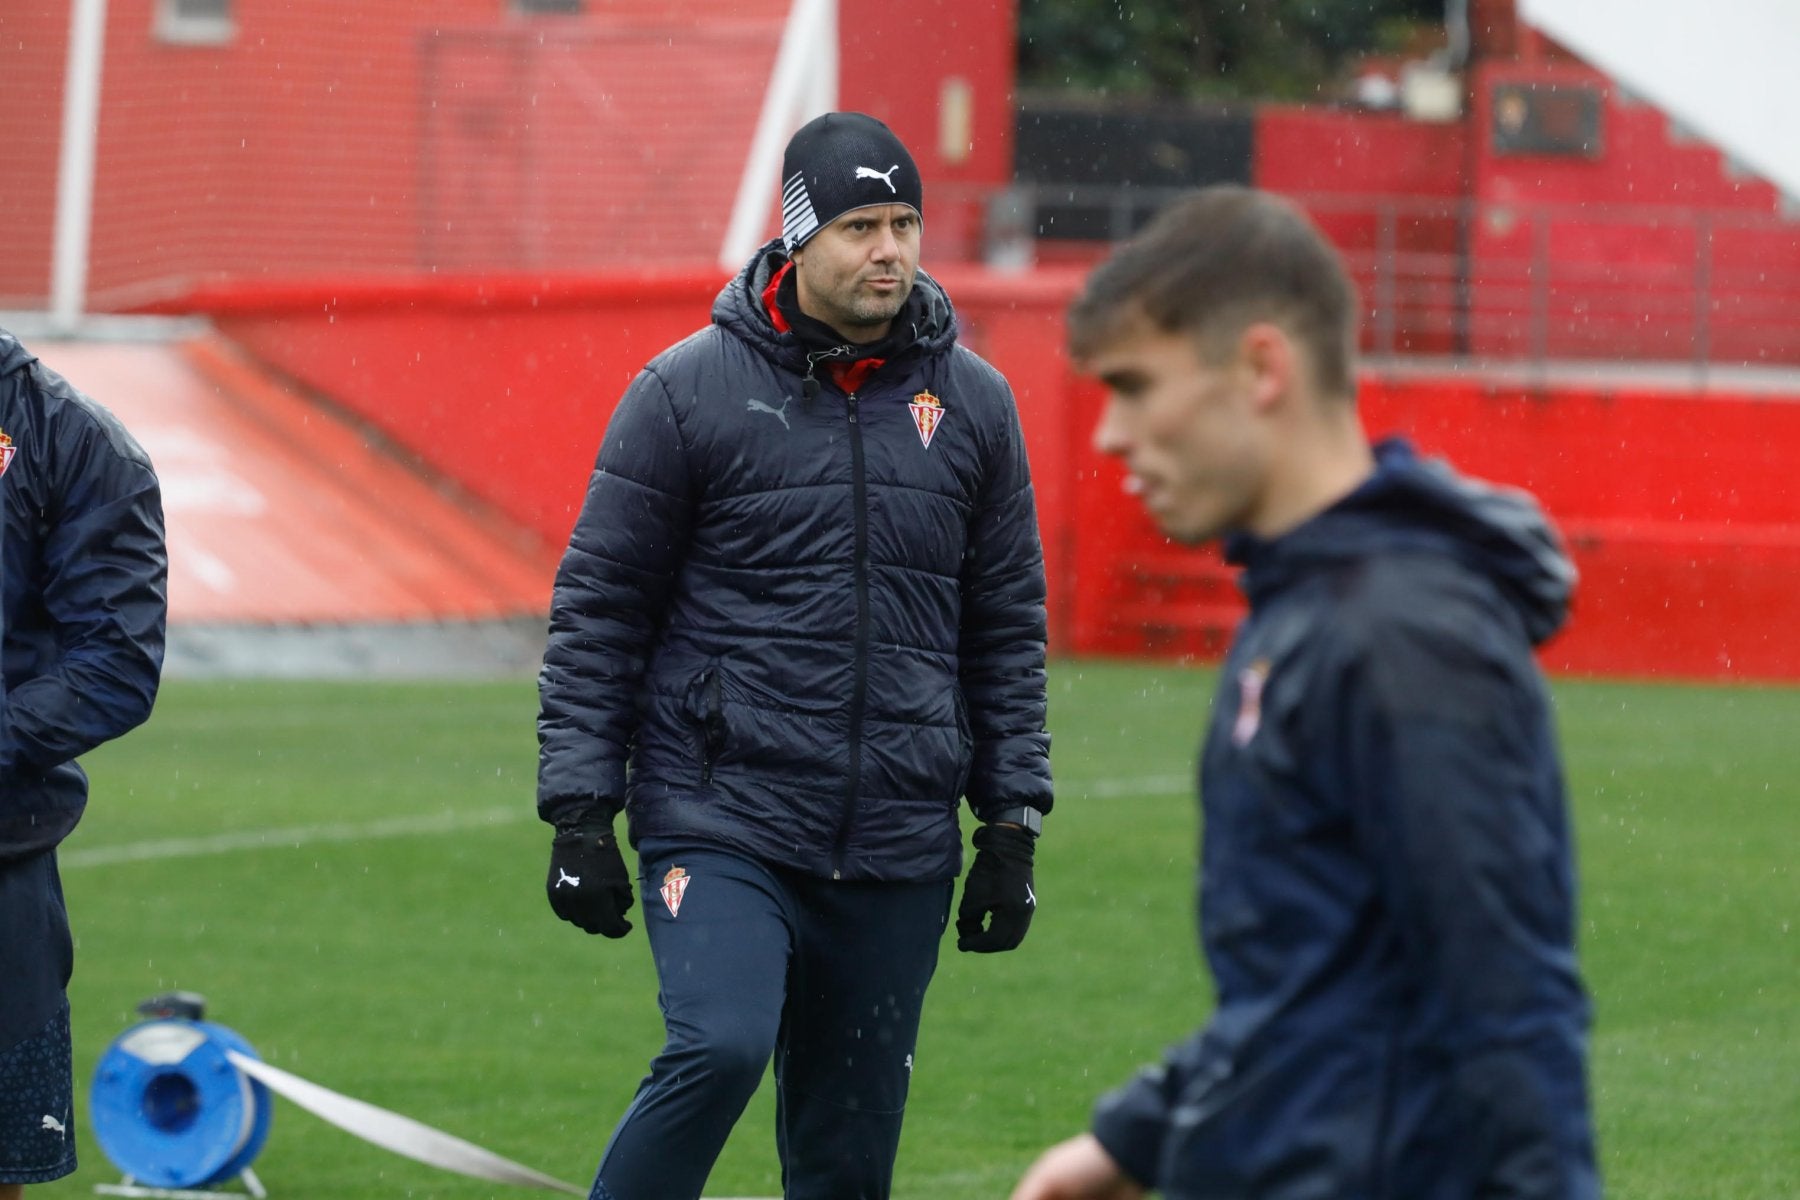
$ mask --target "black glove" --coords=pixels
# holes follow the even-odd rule
[[[1034,836],[1022,828],[1006,825],[983,825],[972,834],[977,853],[966,877],[956,923],[959,951],[994,952],[1013,950],[1024,940],[1035,910],[1036,899],[1033,887]]]
[[[560,918],[576,925],[591,934],[598,933],[614,939],[625,936],[633,926],[623,917],[633,904],[633,884],[609,821],[590,820],[558,825],[553,841],[546,887],[550,905]]]

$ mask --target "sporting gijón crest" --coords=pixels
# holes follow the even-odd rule
[[[1271,668],[1270,660],[1260,657],[1238,673],[1239,697],[1239,709],[1232,728],[1232,743],[1238,747],[1246,746],[1259,729],[1262,716],[1262,699]]]
[[[672,917],[678,917],[679,912],[690,878],[684,868],[675,865],[667,872],[660,889],[661,894]]]
[[[928,448],[936,431],[946,414],[942,401],[929,391],[922,391],[915,396],[908,406],[923,446]]]
[[[0,476],[3,476],[18,450],[12,438],[2,430],[0,430]]]

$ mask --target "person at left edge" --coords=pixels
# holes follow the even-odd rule
[[[164,646],[167,568],[159,487],[147,456],[115,417],[45,366],[7,331],[0,329],[0,1200],[17,1200],[25,1185],[59,1179],[76,1169],[67,986],[74,954],[56,861],[56,847],[78,822],[87,801],[87,780],[76,758],[145,721],[157,692]]]
[[[945,290],[919,267],[924,191],[911,155],[884,123],[858,113],[828,113],[798,130],[785,151],[783,238],[760,248],[714,303],[712,324],[654,358],[630,385],[610,422],[557,583],[541,684],[539,811],[557,829],[547,887],[556,913],[592,932],[623,936],[632,893],[611,824],[626,809],[668,1038],[603,1154],[592,1195],[603,1200],[694,1198],[773,1054],[778,1088],[777,1143],[788,1200],[851,1200],[889,1195],[921,1009],[961,862],[960,797],[982,822],[957,919],[960,950],[998,952],[1018,945],[1033,914],[1032,841],[1052,799],[1045,716],[1045,577],[1023,437],[1007,381],[957,340],[957,320]]]

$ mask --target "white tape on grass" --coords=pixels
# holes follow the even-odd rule
[[[161,839],[107,846],[69,848],[59,852],[58,863],[62,871],[127,863],[203,857],[257,850],[291,849],[322,842],[352,842],[451,833],[537,819],[529,802],[518,806],[449,813],[379,819],[372,821],[242,831],[197,837]],[[1195,787],[1192,776],[1169,776],[1058,782],[1058,794],[1066,798],[1118,799],[1186,795]]]
[[[587,1190],[548,1176],[410,1118],[332,1091],[237,1051],[227,1051],[227,1058],[242,1072],[320,1118],[372,1144],[426,1164],[473,1178],[586,1196]]]
[[[263,1083],[266,1087],[329,1123],[379,1147],[426,1164],[474,1178],[583,1196],[588,1192],[407,1117],[332,1091],[253,1057],[228,1050],[228,1058],[241,1071]]]

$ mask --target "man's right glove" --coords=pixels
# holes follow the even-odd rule
[[[576,925],[591,934],[598,933],[612,939],[625,936],[633,926],[623,915],[633,904],[633,884],[609,821],[588,820],[557,825],[546,885],[550,905],[560,918]]]
[[[956,921],[958,950],[983,953],[1013,950],[1023,941],[1035,911],[1036,899],[1033,887],[1034,836],[1028,831],[1012,825],[993,824],[980,826],[972,836],[977,853],[967,875]]]

